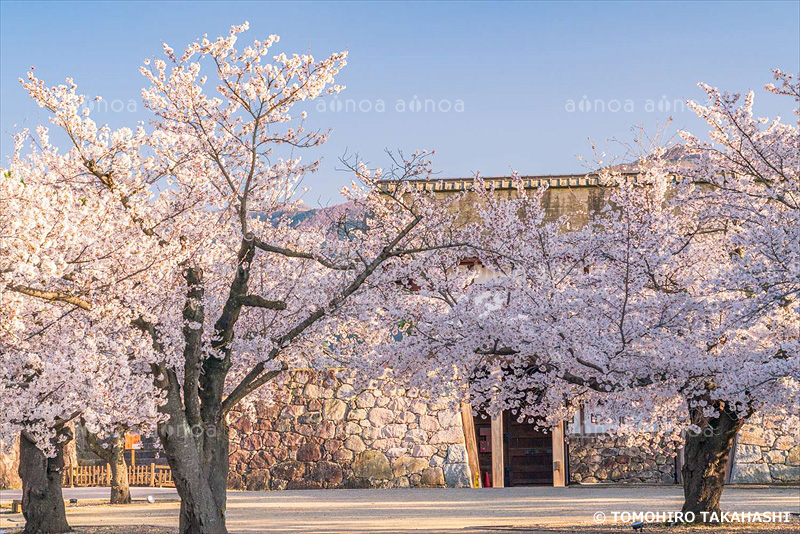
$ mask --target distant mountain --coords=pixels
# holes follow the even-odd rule
[[[683,167],[689,167],[693,166],[698,158],[697,154],[689,154],[686,149],[685,145],[677,144],[669,148],[662,159],[669,162],[675,163]],[[629,163],[618,164],[606,167],[604,169],[626,173],[635,173],[640,171],[643,161],[648,161],[654,159],[651,157]]]
[[[326,219],[332,221],[337,221],[343,215],[348,214],[351,218],[356,213],[356,205],[352,202],[347,202],[319,208],[310,208],[303,201],[289,210],[278,210],[268,214],[264,212],[254,212],[251,216],[260,220],[265,220],[269,219],[273,225],[277,225],[280,220],[288,216],[290,222],[290,226],[294,228],[302,226],[305,223],[317,222]]]

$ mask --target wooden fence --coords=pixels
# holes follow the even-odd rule
[[[76,487],[109,486],[111,482],[111,470],[109,464],[97,466],[73,466],[65,468],[63,484],[66,487]],[[129,482],[130,486],[169,487],[174,487],[170,466],[152,464],[148,465],[138,465],[128,466]]]

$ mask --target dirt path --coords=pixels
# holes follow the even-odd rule
[[[682,493],[679,487],[577,487],[559,488],[546,487],[483,490],[459,489],[426,490],[422,489],[388,490],[332,490],[229,493],[228,523],[231,533],[413,533],[461,533],[632,532],[629,520],[614,522],[614,512],[665,512],[679,510],[682,502]],[[68,519],[74,527],[104,527],[91,529],[77,528],[79,534],[164,534],[177,531],[177,504],[174,494],[165,492],[158,495],[155,504],[137,503],[128,506],[86,505],[68,506]],[[800,514],[800,488],[754,488],[726,487],[722,505],[724,510],[731,512],[782,512],[791,518],[792,523],[727,525],[722,529],[713,529],[713,533],[800,532],[798,517],[790,514]],[[663,528],[652,524],[646,526],[644,533],[659,532],[700,534],[707,528]],[[1,514],[0,526],[9,532],[22,526],[22,515]],[[603,513],[604,522],[599,524],[594,514]]]

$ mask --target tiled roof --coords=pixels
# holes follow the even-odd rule
[[[551,188],[586,187],[599,187],[599,179],[597,173],[588,174],[540,175],[523,176],[519,177],[525,188],[536,188],[546,183]],[[443,178],[439,179],[428,179],[410,180],[409,182],[414,189],[438,191],[460,191],[468,189],[473,182],[473,178]],[[500,176],[498,177],[484,177],[483,181],[488,185],[492,185],[497,189],[511,189],[515,187],[511,176]],[[392,190],[399,182],[386,180],[380,183],[380,187],[386,191]],[[637,173],[622,173],[626,176],[635,177]]]

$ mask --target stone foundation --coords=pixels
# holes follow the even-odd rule
[[[570,482],[580,484],[607,483],[639,483],[672,484],[676,483],[675,449],[666,442],[649,440],[644,443],[636,443],[629,437],[600,434],[576,435],[568,435]]]
[[[446,401],[425,398],[400,388],[387,394],[378,389],[355,390],[352,384],[343,382],[332,374],[297,370],[281,389],[282,394],[274,403],[258,402],[251,413],[232,416],[231,428],[229,488],[235,489],[261,490],[268,489],[424,487],[470,487],[470,478],[460,413],[449,409]]]
[[[737,443],[731,477],[731,483],[738,484],[800,484],[800,437],[788,435],[783,433],[768,421],[764,421],[761,425],[744,425],[737,437]]]
[[[294,371],[274,402],[259,401],[246,413],[232,414],[230,429],[230,471],[228,484],[231,489],[266,490],[313,488],[459,487],[470,487],[471,475],[468,465],[460,412],[443,400],[427,398],[401,388],[386,392],[373,388],[360,390],[330,373]],[[672,444],[647,438],[598,434],[568,434],[570,484],[619,483],[674,484],[676,480],[676,452]],[[745,425],[738,435],[731,477],[733,484],[798,484],[800,480],[800,437],[782,433],[774,423],[767,422]],[[0,488],[19,488],[15,448],[10,455],[0,455]],[[91,462],[91,455],[77,432],[77,461],[82,464]],[[154,458],[146,461],[159,463],[157,442],[151,438]],[[147,450],[137,451],[137,463],[147,455]]]

